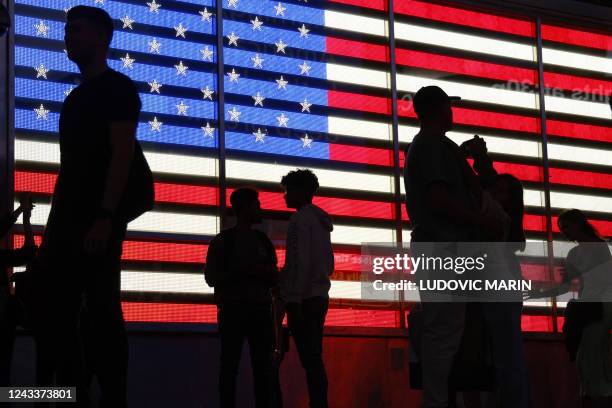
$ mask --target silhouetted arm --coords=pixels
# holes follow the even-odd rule
[[[473,167],[477,174],[481,184],[483,188],[487,188],[491,186],[495,181],[497,177],[498,173],[493,166],[493,162],[489,156],[486,153],[482,155],[474,156],[474,163]]]
[[[130,170],[134,156],[136,135],[137,122],[127,121],[121,121],[119,122],[112,122],[110,128],[110,140],[111,150],[110,161],[108,171],[106,178],[102,208],[112,213],[116,211],[126,186]]]

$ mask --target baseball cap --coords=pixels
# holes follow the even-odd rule
[[[451,102],[461,100],[461,97],[457,96],[450,96],[438,86],[426,86],[420,88],[415,95],[413,99],[413,106],[415,111],[419,117],[430,112],[438,106],[445,102]]]

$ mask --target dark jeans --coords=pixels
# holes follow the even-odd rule
[[[236,379],[240,362],[244,340],[248,342],[252,367],[255,402],[256,408],[276,408],[281,406],[281,396],[278,369],[273,361],[273,323],[270,303],[226,302],[218,305],[218,323],[221,345],[219,384],[220,403],[222,408],[234,408],[236,404]]]
[[[65,404],[73,408],[89,406],[88,390],[92,373],[97,376],[101,393],[100,407],[127,408],[127,374],[128,346],[120,300],[121,262],[121,252],[125,231],[125,225],[115,227],[106,254],[92,256],[78,250],[68,253],[50,253],[49,263],[36,272],[37,305],[35,311],[35,336],[37,351],[37,381],[39,385],[52,385],[54,375],[57,386],[77,386],[77,404]]]
[[[323,336],[323,329],[330,299],[322,297],[312,297],[302,301],[302,312],[300,317],[297,313],[295,309],[288,305],[287,309],[288,325],[294,340],[301,363],[306,373],[310,405],[311,408],[324,408],[328,407],[327,395],[328,387],[328,383],[327,376],[322,356]]]

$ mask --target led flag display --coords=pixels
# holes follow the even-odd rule
[[[296,167],[310,167],[317,175],[322,188],[315,202],[333,216],[336,269],[332,279],[329,325],[398,327],[400,316],[396,304],[375,304],[360,299],[360,242],[395,242],[397,216],[402,219],[404,241],[409,240],[410,224],[406,213],[395,215],[395,200],[404,198],[394,191],[390,61],[386,0],[343,0],[325,1],[209,0],[15,0],[15,190],[34,192],[38,203],[34,216],[36,225],[45,225],[59,161],[57,138],[59,112],[64,98],[78,83],[77,67],[64,54],[63,31],[66,10],[79,3],[104,8],[113,18],[116,30],[109,56],[110,66],[134,79],[144,104],[137,133],[156,177],[156,209],[129,225],[129,238],[125,245],[123,283],[126,316],[129,320],[210,322],[216,320],[209,289],[201,276],[208,240],[219,231],[219,182],[227,183],[228,195],[239,185],[257,186],[266,216],[264,227],[277,245],[280,264],[284,262],[283,237],[288,217],[279,183],[282,176]],[[422,1],[394,1],[400,155],[419,129],[410,99],[421,86],[434,84],[463,99],[454,109],[456,127],[448,135],[459,143],[477,133],[485,138],[498,171],[516,174],[525,185],[527,239],[544,243],[546,232],[535,21]],[[610,94],[610,36],[543,25],[545,86],[563,91],[546,97],[551,168],[551,201],[555,211],[570,205],[588,211],[606,236],[612,236],[612,219],[610,215],[609,110],[606,101],[570,98],[574,89],[588,87],[587,96]],[[523,265],[528,279],[549,279],[540,254],[533,254]],[[225,120],[226,180],[219,180],[218,121]],[[217,50],[217,7],[223,7],[223,50]],[[222,59],[224,106],[218,110],[217,69]],[[526,318],[526,329],[543,329],[542,323]]]

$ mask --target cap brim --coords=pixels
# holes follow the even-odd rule
[[[452,102],[453,101],[458,101],[462,99],[461,97],[457,96],[449,96],[449,100]]]

